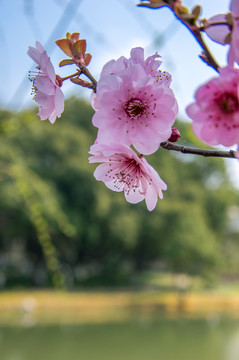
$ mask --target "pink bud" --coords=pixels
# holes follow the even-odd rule
[[[172,132],[171,135],[168,140],[170,142],[177,142],[181,136],[181,135],[178,129],[176,128],[172,128]]]
[[[70,82],[72,82],[79,85],[83,87],[92,88],[92,83],[89,82],[78,77],[73,77],[69,79],[72,81]]]
[[[60,87],[61,87],[63,82],[62,78],[58,75],[56,75],[55,84]]]

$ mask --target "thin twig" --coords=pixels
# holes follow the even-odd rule
[[[81,74],[80,70],[79,70],[73,74],[70,75],[65,77],[62,77],[61,80],[64,81],[77,76]]]
[[[81,73],[82,73],[90,80],[91,80],[92,84],[92,88],[96,93],[97,82],[96,80],[92,75],[86,66],[82,65],[80,67]]]
[[[200,29],[196,24],[192,25],[186,20],[180,17],[174,12],[175,16],[184,24],[193,35],[197,41],[200,45],[204,52],[207,60],[207,64],[213,68],[218,72],[220,67],[216,60],[214,58],[206,44],[201,34]]]
[[[228,151],[222,151],[196,148],[185,146],[180,145],[166,141],[160,144],[161,147],[167,150],[171,150],[181,152],[181,153],[199,155],[206,157],[218,157],[229,158],[233,158],[237,159],[236,155],[236,151],[232,150]]]

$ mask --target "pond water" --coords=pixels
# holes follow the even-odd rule
[[[171,319],[164,318],[127,321],[123,323],[91,324],[77,325],[19,326],[0,327],[0,360],[121,360],[220,360],[239,360],[239,320],[215,317],[200,319],[187,319],[183,318]]]

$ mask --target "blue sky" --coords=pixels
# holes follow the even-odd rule
[[[12,106],[19,108],[30,103],[30,84],[27,80],[28,70],[32,68],[33,63],[26,53],[28,46],[34,44],[36,40],[40,41],[46,48],[56,67],[64,55],[54,43],[56,39],[64,37],[66,32],[80,32],[81,36],[87,39],[87,50],[94,56],[90,65],[91,72],[97,79],[104,63],[111,59],[123,55],[128,57],[131,48],[135,46],[141,46],[145,48],[146,55],[150,55],[158,51],[162,57],[164,69],[173,74],[173,87],[180,104],[180,113],[184,114],[184,108],[192,99],[193,93],[198,84],[214,76],[214,72],[198,59],[199,47],[191,36],[173,16],[171,12],[166,8],[155,10],[137,7],[138,0],[4,0],[0,0],[0,104],[5,107]],[[203,10],[203,15],[207,17],[219,12],[224,12],[228,10],[228,0],[211,1],[202,0]],[[212,44],[220,60],[224,61],[226,49],[216,44]],[[79,93],[80,88],[72,85],[65,88],[66,93]],[[191,0],[185,0],[184,4],[191,8],[198,2]],[[65,69],[57,69],[60,75],[69,71]],[[83,96],[87,97],[89,93],[85,90]]]
[[[162,58],[163,63],[162,68],[172,74],[173,78],[172,86],[179,103],[180,115],[186,119],[185,109],[186,105],[193,101],[193,95],[198,85],[212,78],[216,73],[199,59],[200,48],[189,32],[176,20],[171,12],[166,8],[155,10],[137,7],[138,0],[0,0],[0,106],[6,108],[13,108],[19,110],[33,104],[30,93],[31,85],[27,78],[28,71],[34,67],[32,60],[26,55],[27,48],[38,40],[45,46],[55,66],[57,74],[65,76],[71,69],[74,73],[74,67],[57,68],[59,61],[65,57],[59,48],[54,44],[55,40],[64,37],[66,32],[80,32],[82,38],[87,38],[87,49],[93,56],[89,69],[97,80],[104,64],[113,58],[117,58],[122,55],[129,57],[130,48],[137,46],[144,46],[146,57],[158,51]],[[200,3],[203,10],[202,15],[206,18],[218,13],[228,12],[229,0],[201,0],[200,2],[192,0],[184,0],[183,3],[190,8]],[[72,94],[89,99],[90,91],[69,83],[62,88],[67,97]],[[227,48],[214,43],[209,40],[208,43],[220,64],[225,66],[226,60]],[[237,171],[232,170],[232,175],[239,182]],[[233,169],[239,167],[234,164]]]

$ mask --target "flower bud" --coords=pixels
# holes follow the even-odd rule
[[[72,58],[70,61],[66,59],[60,62],[59,66],[69,65],[70,64],[74,63],[79,66],[83,65],[86,66],[90,63],[92,55],[88,53],[87,54],[85,53],[86,49],[86,40],[84,39],[79,39],[79,33],[72,33],[74,34],[67,33],[65,38],[56,40],[56,43],[61,49],[65,54]]]
[[[91,83],[87,81],[77,77],[78,78],[72,77],[74,78],[70,78],[70,81],[74,83],[83,87],[89,88],[92,89],[92,83]]]
[[[177,142],[181,136],[180,132],[179,131],[177,128],[172,128],[172,132],[170,138],[167,140],[170,142]]]

